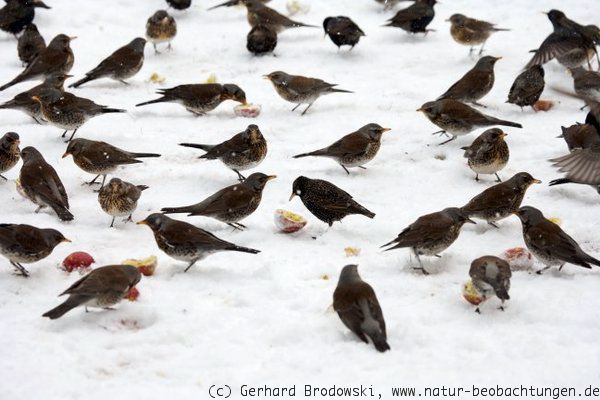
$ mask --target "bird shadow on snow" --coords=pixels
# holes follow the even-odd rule
[[[57,333],[61,333],[65,331],[74,330],[79,331],[83,328],[88,328],[96,332],[98,327],[110,332],[140,330],[148,328],[156,322],[157,318],[156,313],[153,309],[139,305],[131,306],[128,304],[122,304],[113,309],[104,309],[90,308],[87,313],[83,307],[76,308],[59,319],[54,321],[50,321],[46,330]]]

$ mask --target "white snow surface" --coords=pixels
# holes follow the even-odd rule
[[[185,12],[171,11],[179,25],[172,51],[156,55],[148,44],[143,70],[126,85],[102,79],[70,91],[102,104],[127,109],[128,113],[99,116],[83,126],[76,136],[107,142],[131,151],[160,153],[164,156],[119,170],[116,176],[133,183],[148,185],[133,219],[140,220],[163,207],[192,204],[237,181],[235,175],[218,161],[207,162],[196,159],[202,152],[177,146],[181,142],[218,143],[256,122],[269,142],[269,155],[255,171],[279,176],[267,185],[260,209],[244,221],[249,230],[237,233],[218,221],[199,217],[176,216],[237,244],[262,250],[261,254],[220,253],[200,262],[186,274],[183,264],[159,252],[149,228],[119,221],[113,230],[90,188],[80,183],[93,177],[76,167],[71,158],[60,159],[65,149],[58,127],[36,124],[21,112],[1,110],[2,130],[19,132],[23,146],[35,145],[58,172],[66,186],[76,220],[62,224],[52,212],[33,213],[35,206],[16,193],[15,182],[20,166],[8,172],[9,182],[0,182],[1,222],[57,228],[74,243],[59,245],[50,257],[29,267],[30,279],[14,276],[5,258],[0,275],[0,399],[194,399],[207,398],[210,385],[230,384],[237,399],[240,384],[261,385],[315,385],[371,385],[389,399],[391,386],[537,385],[587,387],[600,379],[600,272],[571,265],[539,275],[515,271],[507,311],[498,311],[496,299],[485,303],[479,316],[460,294],[472,259],[524,244],[518,218],[507,218],[498,230],[481,223],[465,226],[458,240],[439,258],[423,258],[432,275],[413,271],[407,249],[383,253],[379,248],[421,215],[464,203],[495,182],[489,175],[476,183],[459,147],[469,145],[481,130],[438,148],[437,128],[415,109],[440,95],[475,63],[465,48],[452,41],[446,19],[457,11],[513,30],[496,34],[488,41],[486,54],[504,57],[496,64],[496,84],[482,101],[491,115],[523,123],[524,129],[507,128],[511,159],[500,175],[505,179],[522,170],[545,182],[530,188],[524,202],[562,220],[562,227],[592,255],[600,256],[598,193],[587,187],[575,185],[548,187],[547,181],[561,176],[547,160],[568,152],[559,129],[585,119],[580,102],[552,92],[552,87],[572,88],[571,76],[556,61],[546,65],[546,89],[542,98],[557,102],[551,111],[538,113],[505,103],[511,83],[552,28],[543,12],[556,7],[580,23],[599,23],[598,0],[505,0],[501,1],[447,0],[437,5],[431,34],[415,35],[380,26],[393,15],[371,0],[309,0],[310,12],[293,18],[319,26],[326,16],[348,15],[367,33],[353,51],[339,51],[320,29],[291,29],[280,34],[275,56],[253,57],[245,48],[248,27],[244,8],[205,10],[216,2],[197,1]],[[72,83],[114,50],[144,33],[147,17],[167,5],[161,0],[49,0],[52,10],[38,10],[35,21],[47,41],[60,32],[79,37],[72,44],[75,55]],[[79,307],[54,322],[40,316],[64,299],[55,297],[80,276],[59,271],[56,266],[72,251],[89,251],[99,266],[157,254],[159,263],[156,274],[140,281],[138,302],[123,301],[116,311],[85,312]],[[390,351],[382,354],[355,338],[330,308],[340,269],[350,263],[359,264],[359,273],[374,287],[386,318]],[[221,83],[236,83],[245,90],[249,101],[262,105],[262,114],[255,120],[234,117],[232,101],[203,117],[196,117],[175,103],[135,108],[134,104],[156,97],[155,89],[205,81],[213,72]],[[353,195],[356,200],[377,214],[374,219],[352,215],[329,230],[306,210],[298,198],[288,203],[293,180],[300,175],[329,180]],[[380,152],[366,170],[352,169],[350,177],[332,160],[316,158],[292,159],[292,155],[322,147],[371,121],[394,129],[385,134]],[[289,111],[293,105],[282,100],[262,75],[276,70],[322,78],[356,94],[335,94],[319,99],[305,117]],[[0,82],[7,82],[21,70],[14,37],[0,35]],[[277,233],[272,215],[279,207],[300,213],[310,221],[305,229],[293,235]],[[3,102],[38,83],[29,81],[0,93]],[[359,257],[345,257],[344,248],[350,246],[361,248]],[[167,77],[162,86],[148,81],[153,72]],[[285,0],[275,0],[269,5],[285,13]]]

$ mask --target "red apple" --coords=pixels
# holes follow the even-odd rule
[[[136,287],[132,287],[129,291],[124,297],[124,299],[126,299],[130,301],[137,301],[138,298],[140,294],[138,289]]]
[[[144,259],[129,259],[122,262],[123,265],[130,265],[138,268],[141,273],[145,276],[152,276],[154,273],[157,266],[157,256],[151,256]]]
[[[534,262],[532,255],[526,248],[520,247],[516,247],[504,251],[500,257],[508,262],[510,266],[512,271],[527,270],[532,269]]]
[[[470,303],[474,305],[478,305],[482,303],[488,299],[476,288],[471,280],[470,280],[464,284],[462,293],[464,298]]]
[[[95,261],[89,253],[83,252],[74,252],[65,258],[62,263],[62,269],[70,273],[76,270],[84,270],[90,267]]]
[[[303,217],[299,215],[285,210],[279,209],[275,211],[275,223],[278,229],[285,233],[292,233],[298,231],[304,227],[308,223]]]

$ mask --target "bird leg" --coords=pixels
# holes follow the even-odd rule
[[[79,128],[75,129],[70,137],[67,141],[64,142],[67,143],[68,143],[73,140],[74,137],[78,129]],[[64,133],[63,136],[64,138]],[[66,134],[66,131],[65,132]]]
[[[236,222],[235,225],[243,229],[244,229],[248,228],[244,225],[238,222]]]
[[[113,217],[110,225],[110,228],[113,228],[114,226],[115,217]]]
[[[16,262],[10,261],[10,262],[18,271],[21,275],[25,277],[29,277],[29,273],[21,264]]]
[[[104,186],[106,178],[106,175],[102,175],[103,177],[101,185],[99,189],[98,190],[94,190],[95,193],[97,193],[101,191],[101,190]]]
[[[492,221],[488,221],[488,224],[492,226],[497,229],[499,229],[499,227],[496,223]]]
[[[542,269],[535,272],[537,273],[535,274],[542,275],[542,273],[550,268],[551,268],[551,266],[547,266]]]
[[[562,267],[563,268],[565,264],[564,262],[561,266],[560,264],[559,271],[559,272],[562,271]]]
[[[425,269],[423,266],[422,262],[416,249],[414,248],[413,247],[413,252],[419,264],[419,267],[413,267],[414,270],[420,270],[423,274],[424,275],[429,275],[429,274]]]
[[[500,310],[504,312],[505,310],[504,305],[504,301],[502,301],[502,304],[497,308]]]
[[[301,103],[297,104],[291,111],[293,112],[294,111],[299,107],[300,107]]]
[[[367,168],[363,166],[358,166],[356,167],[361,169],[366,170]]]
[[[441,130],[439,131],[433,132],[432,135],[434,135],[439,134],[440,136],[445,135],[443,136],[449,137],[449,136],[445,130]]]
[[[188,271],[197,261],[198,260],[193,260],[195,261],[192,261],[184,271],[184,273]]]
[[[350,175],[350,173],[348,169],[343,165],[341,165],[341,166],[348,175]]]
[[[131,213],[128,218],[127,218],[122,221],[126,223],[129,222],[133,222],[132,215]]]
[[[4,176],[0,174],[0,178],[5,179],[3,180],[8,181],[8,179]]]
[[[120,82],[126,85],[131,85],[129,83],[121,79],[119,79],[119,83]]]
[[[39,206],[38,206],[34,212],[36,214],[37,214],[44,208],[46,207],[42,205],[41,205]]]
[[[484,41],[480,49],[478,54],[481,55],[483,53],[484,47],[486,42]]]
[[[167,48],[168,51],[171,51],[172,49],[171,41],[170,43],[169,41]]]
[[[42,123],[34,116],[32,116],[32,117],[36,123],[41,125]]]
[[[458,138],[456,137],[458,136],[452,136],[451,138],[439,144],[439,146],[446,144]]]
[[[472,104],[476,106],[483,107],[481,108],[486,108],[488,107],[484,105],[475,101],[473,101]]]
[[[475,181],[479,182],[477,181],[479,181],[479,177],[477,176],[480,174],[476,173]]]
[[[502,182],[502,181],[498,174],[496,172],[495,175],[497,179],[496,183],[497,182]]]
[[[98,184],[97,179],[101,176],[100,174],[96,176],[93,180],[89,182],[85,182],[82,184],[87,185],[92,186],[90,185]]]
[[[62,135],[61,137],[64,138],[66,135],[68,131],[66,130],[65,130]]]
[[[243,228],[234,223],[228,223],[226,224],[230,226],[235,230],[233,231],[238,230],[243,231]]]
[[[158,50],[156,44],[157,43],[153,43],[153,47],[154,47],[155,54],[161,54]]]
[[[481,314],[480,308],[478,307],[475,309],[475,313],[480,314]]]
[[[311,103],[306,107],[306,108],[301,114],[301,115],[305,115],[306,113],[313,104],[315,102]]]
[[[238,179],[241,183],[242,182],[246,180],[246,177],[243,176],[238,170],[234,169],[232,170],[238,175]]]

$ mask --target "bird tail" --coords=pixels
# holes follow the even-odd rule
[[[377,332],[379,333],[370,334],[369,336],[373,343],[376,349],[380,352],[384,352],[391,349],[385,337],[382,332]]]
[[[0,87],[0,91],[3,91],[8,88],[16,84],[20,83],[23,79],[22,77],[21,79],[21,75],[19,75],[11,81],[1,86]]]
[[[197,148],[206,151],[208,151],[215,147],[214,145],[201,144],[187,143],[180,143],[179,145],[184,147]]]
[[[169,101],[169,99],[167,96],[163,96],[163,97],[156,99],[136,104],[136,107],[138,107],[151,104],[159,103]]]
[[[78,81],[69,85],[69,87],[76,88],[86,83],[95,79],[96,79],[94,76],[90,75],[86,75],[85,77]]]
[[[379,247],[382,248],[383,248],[391,245],[396,243],[397,242],[397,238],[396,238],[391,241]],[[390,249],[386,249],[386,251],[389,250],[391,250],[391,247]]]
[[[65,221],[72,221],[74,218],[73,214],[65,207],[61,205],[57,204],[49,204],[49,205],[56,213],[60,220]]]
[[[161,155],[160,154],[150,153],[130,153],[132,154],[134,158],[154,158],[161,157]]]
[[[293,156],[294,159],[306,157],[311,156],[322,156],[326,155],[326,151],[324,149],[320,149],[312,152],[300,154]]]
[[[188,213],[192,213],[193,211],[193,206],[186,206],[182,207],[170,207],[162,208],[161,211],[165,214],[169,214]]]
[[[88,300],[88,296],[70,295],[68,299],[60,305],[45,313],[41,316],[50,318],[52,320],[59,318],[69,311],[83,304]]]
[[[493,28],[493,31],[510,31],[510,29],[500,28]]]
[[[255,254],[257,254],[261,252],[260,250],[257,250],[249,248],[239,246],[235,245],[232,244],[231,246],[226,249],[227,250],[241,252]]]
[[[103,113],[123,113],[127,111],[123,109],[121,109],[111,108],[107,107],[103,107],[101,111]]]
[[[505,120],[498,119],[493,117],[488,117],[489,121],[490,121],[498,125],[507,126],[518,128],[522,128],[522,126],[521,124]]]
[[[505,286],[501,284],[497,284],[493,286],[494,291],[497,297],[502,300],[510,300],[510,297],[507,290]]]
[[[211,10],[222,7],[230,7],[239,4],[240,1],[238,0],[230,0],[211,7],[207,9],[210,10]]]
[[[553,186],[563,184],[572,183],[574,182],[567,178],[558,178],[560,179],[556,179],[549,182],[549,186]]]
[[[334,93],[355,93],[352,91],[345,90],[343,89],[339,89],[332,87],[328,89],[327,92]]]
[[[13,99],[2,104],[0,104],[0,109],[10,109],[17,105],[16,104],[16,103]]]
[[[366,216],[371,219],[372,219],[377,215],[364,207],[357,203],[355,204],[354,205],[354,211],[359,214]]]
[[[291,27],[310,27],[321,28],[318,26],[312,25],[301,23],[302,22],[293,21],[293,25],[292,23]]]

